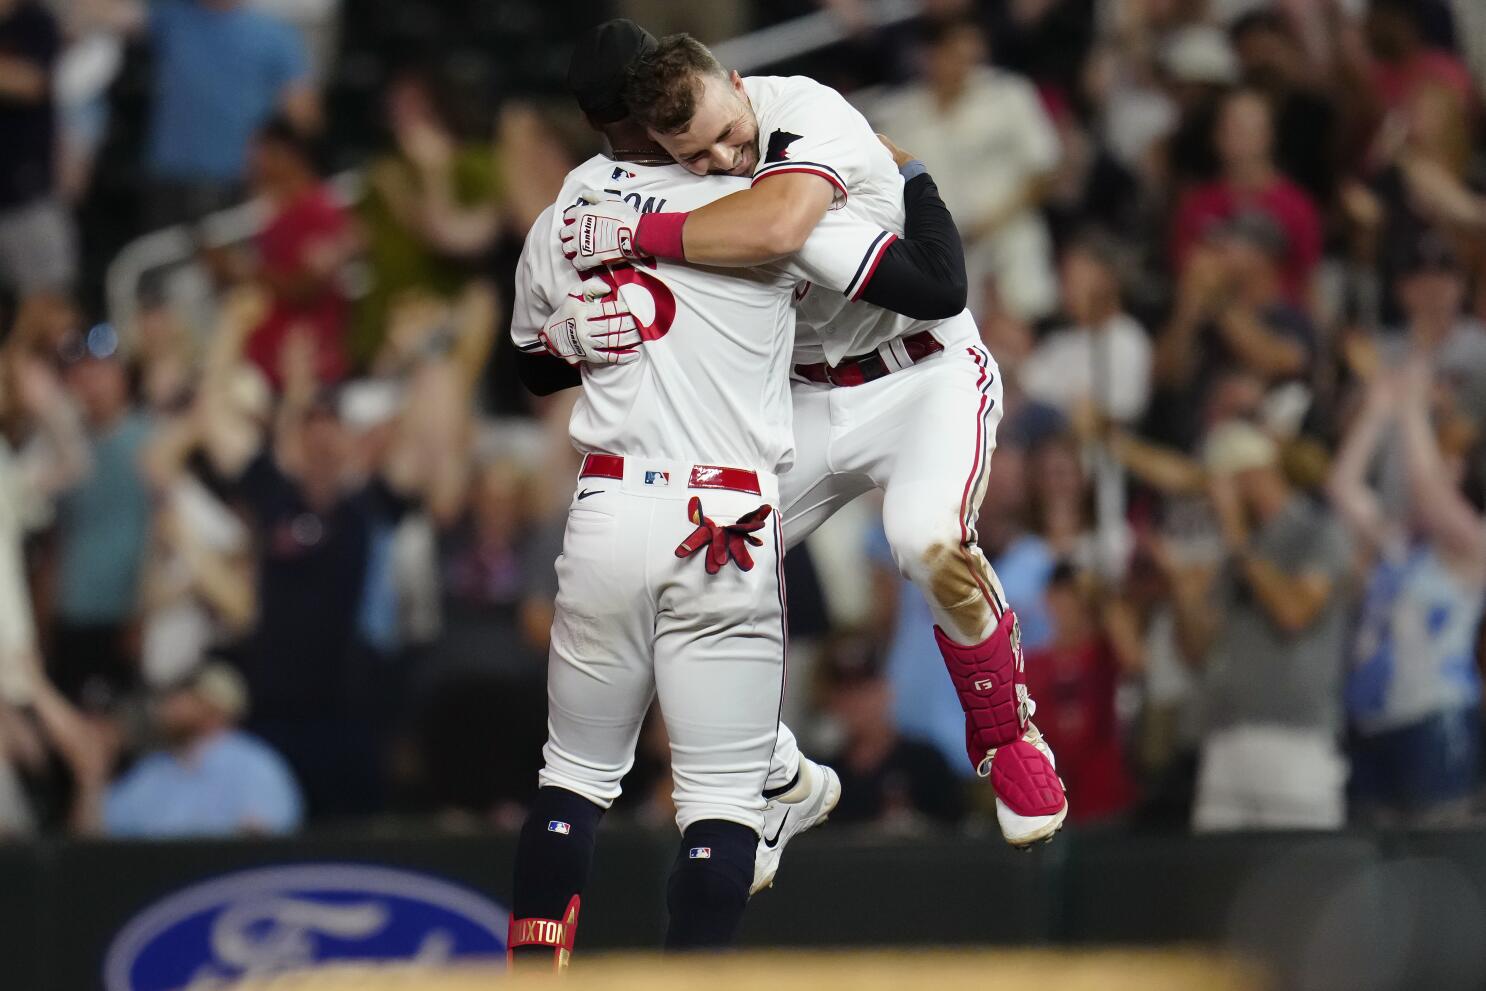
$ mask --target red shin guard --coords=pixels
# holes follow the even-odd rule
[[[575,894],[568,904],[561,921],[556,920],[531,918],[511,920],[508,935],[508,960],[514,965],[516,961],[515,951],[518,947],[531,946],[551,947],[554,953],[554,971],[566,970],[573,950],[580,905],[580,896]]]
[[[990,752],[1019,739],[1027,728],[1025,673],[1015,612],[1007,608],[995,630],[981,643],[968,647],[955,644],[936,626],[935,637],[966,716],[966,743],[969,760],[984,776],[985,770],[981,766]]]

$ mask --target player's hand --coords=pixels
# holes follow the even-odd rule
[[[906,151],[898,146],[886,135],[879,132],[875,135],[893,157],[896,166],[900,168],[908,162],[917,158],[911,153]]]
[[[571,294],[539,336],[547,351],[574,366],[585,363],[610,365],[631,363],[640,357],[639,348],[643,341],[639,326],[617,290],[598,279],[589,279],[580,292]]]
[[[601,266],[622,263],[644,257],[635,248],[634,240],[641,214],[623,201],[606,198],[603,192],[588,191],[582,194],[583,202],[564,211],[560,237],[565,257],[581,272]]]

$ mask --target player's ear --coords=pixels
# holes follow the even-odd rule
[[[731,85],[735,92],[740,96],[746,96],[742,78],[740,74],[737,70],[730,70],[729,79]]]

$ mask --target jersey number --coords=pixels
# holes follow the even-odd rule
[[[660,339],[669,331],[676,315],[676,303],[674,295],[665,283],[654,275],[627,264],[605,268],[586,273],[584,277],[597,277],[617,291],[623,286],[636,287],[644,290],[650,297],[652,304],[647,315],[642,307],[636,307],[635,292],[631,291],[623,294],[639,328],[642,340],[648,342]]]

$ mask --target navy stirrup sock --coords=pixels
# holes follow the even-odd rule
[[[704,820],[687,827],[668,887],[668,904],[670,919],[665,945],[670,950],[717,948],[732,945],[748,901],[758,837],[751,829],[740,824],[721,820]]]
[[[539,790],[522,830],[517,849],[512,906],[513,920],[563,920],[575,895],[581,895],[589,878],[593,858],[597,826],[603,812],[600,807],[574,793],[559,788],[547,787]],[[551,957],[554,951],[550,944],[511,946],[512,957],[539,956]],[[517,928],[513,922],[513,937]]]

